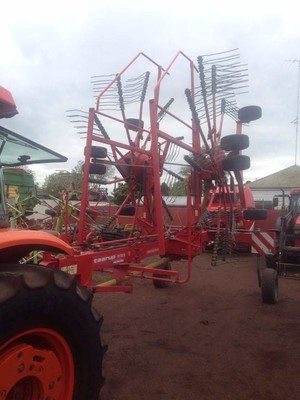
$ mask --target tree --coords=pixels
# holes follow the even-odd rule
[[[117,188],[114,189],[112,193],[113,197],[113,202],[118,205],[121,205],[124,201],[129,192],[128,185],[125,183],[120,183]]]
[[[179,172],[179,174],[182,178],[183,176],[183,180],[177,180],[170,188],[170,195],[175,196],[186,196],[187,192],[186,193],[186,189],[188,178],[190,174],[191,170],[190,166],[187,165],[187,166],[182,167]]]
[[[42,187],[43,191],[48,194],[55,196],[58,196],[60,192],[67,189],[71,189],[72,187],[72,182],[74,182],[74,178],[75,178],[73,174],[66,171],[60,171],[50,175],[45,178],[45,181]],[[74,186],[74,188],[79,189],[78,187]]]
[[[47,176],[43,185],[42,188],[45,193],[55,196],[58,196],[62,191],[67,190],[76,190],[80,191],[82,189],[83,169],[84,161],[78,161],[74,168],[70,172],[66,171],[59,171]],[[111,177],[113,173],[113,166],[108,166],[106,174],[101,176],[101,179],[103,179]],[[96,176],[91,175],[92,179]],[[97,175],[95,179],[100,178]]]
[[[183,181],[179,180],[177,181],[171,186],[170,191],[170,195],[173,196],[186,196],[186,190],[187,182],[188,178],[186,176]]]

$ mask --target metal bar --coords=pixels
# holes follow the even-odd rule
[[[86,141],[84,170],[83,173],[82,194],[80,212],[78,228],[78,234],[77,238],[79,243],[82,243],[84,239],[84,226],[85,222],[86,206],[88,199],[88,193],[89,183],[88,185],[91,151],[92,141],[93,129],[95,113],[95,109],[91,108],[89,110],[88,129]]]
[[[158,150],[159,146],[158,138],[157,115],[157,103],[150,99],[150,108],[151,130],[151,136],[152,140],[151,144],[151,148],[153,167],[153,176],[154,180],[153,184],[154,192],[154,198],[156,217],[155,223],[156,225],[158,238],[159,254],[164,256],[165,252],[164,230],[163,215],[162,208],[160,202],[161,197],[160,178],[160,162]]]
[[[141,56],[145,57],[147,59],[152,63],[158,68],[158,77],[160,77],[161,73],[162,67],[145,54],[143,52],[139,52],[126,67],[118,74],[115,77],[97,97],[96,104],[96,110],[99,111],[100,104],[100,100],[101,98],[105,93],[117,80],[120,76],[124,74],[133,63]]]

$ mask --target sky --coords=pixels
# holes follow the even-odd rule
[[[264,1],[239,2],[230,0],[226,1],[168,1],[99,0],[71,1],[65,0],[46,2],[31,0],[17,0],[1,6],[0,40],[1,63],[0,67],[1,85],[11,91],[16,102],[19,114],[13,118],[1,121],[1,125],[42,144],[68,157],[67,163],[33,167],[38,183],[42,184],[46,176],[58,170],[71,170],[83,156],[84,142],[67,116],[66,110],[75,109],[87,110],[95,105],[90,76],[117,73],[139,52],[143,52],[163,66],[168,65],[178,51],[182,51],[195,61],[199,55],[220,52],[238,48],[242,62],[247,64],[249,79],[249,92],[237,97],[237,106],[256,105],[262,106],[262,118],[245,127],[244,133],[250,137],[250,147],[244,152],[251,158],[251,168],[244,173],[245,180],[255,180],[300,162],[300,137],[296,155],[296,127],[298,88],[300,49],[300,24],[295,1],[288,0],[283,3]],[[184,77],[177,73],[176,85],[184,84]],[[233,134],[232,127],[224,127],[224,134]]]

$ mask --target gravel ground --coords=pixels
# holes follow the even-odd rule
[[[100,396],[101,400],[211,400],[216,399],[297,400],[300,395],[300,281],[280,277],[280,299],[276,305],[263,304],[257,282],[256,267],[256,258],[248,254],[240,254],[214,267],[210,267],[210,254],[194,258],[192,280],[186,285],[173,285],[166,289],[154,289],[152,282],[148,280],[133,280],[134,294],[96,294],[95,306],[104,316],[102,337],[109,347],[104,363],[106,381]],[[177,268],[179,264],[174,262],[173,269]]]

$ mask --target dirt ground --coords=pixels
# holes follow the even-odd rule
[[[133,280],[134,294],[96,294],[95,307],[105,316],[101,335],[109,347],[104,363],[106,381],[100,396],[100,400],[192,400],[235,399],[288,400],[299,399],[300,385],[300,281],[280,277],[280,299],[276,305],[262,304],[257,280],[255,255],[240,254],[214,267],[210,267],[210,254],[194,258],[192,280],[186,285],[173,285],[166,289],[154,289],[152,282],[147,280]]]

